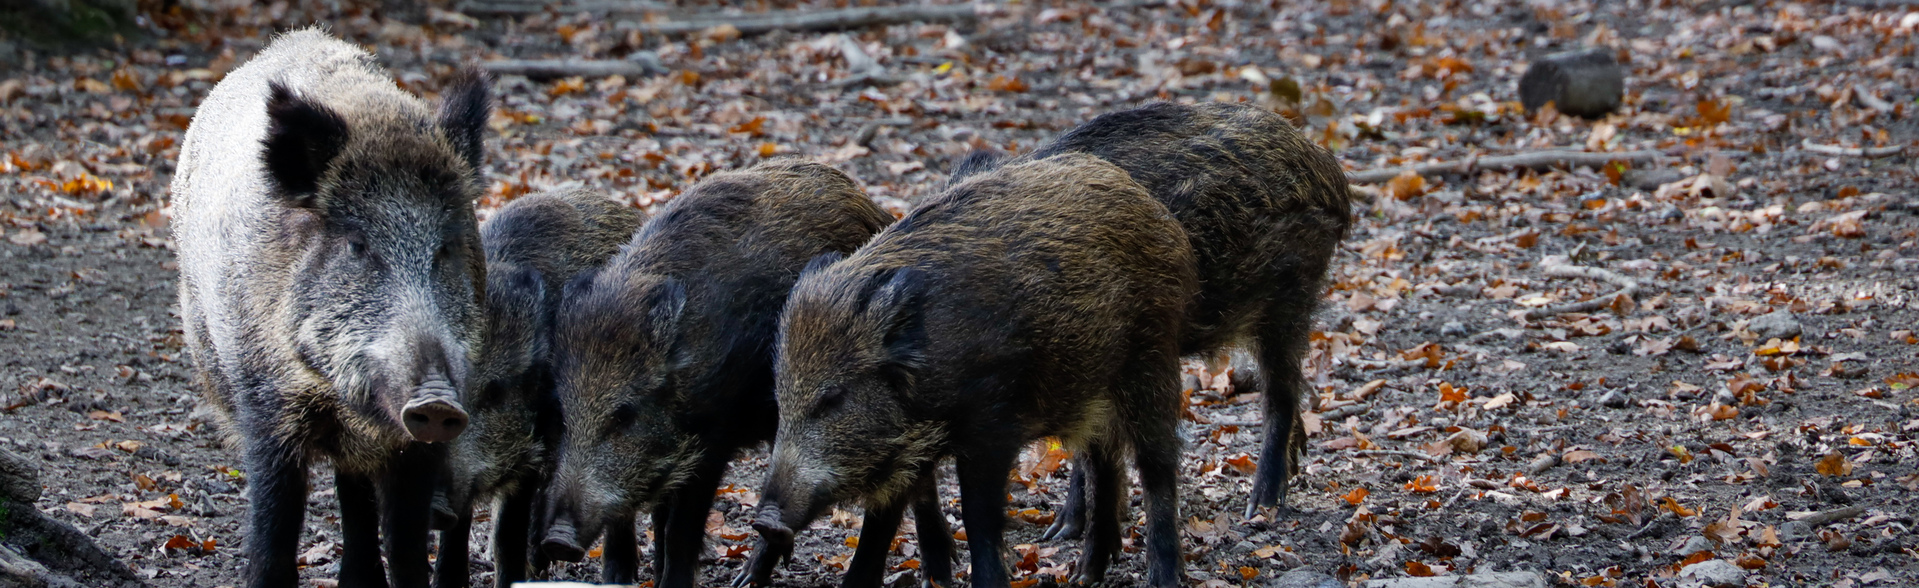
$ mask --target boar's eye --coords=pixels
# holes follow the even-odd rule
[[[617,431],[626,429],[632,425],[637,419],[638,407],[631,403],[623,403],[616,408],[610,416],[609,422],[611,425],[607,431]]]
[[[435,256],[436,262],[444,263],[453,257],[455,252],[452,240],[443,240],[440,244]]]
[[[812,412],[814,416],[820,416],[836,409],[845,402],[845,398],[848,394],[845,387],[838,385],[830,385],[822,388]]]
[[[347,234],[346,240],[348,244],[349,252],[356,257],[365,257],[368,253],[368,246],[364,235],[354,232]]]

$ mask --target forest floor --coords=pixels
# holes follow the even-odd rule
[[[566,56],[643,62],[656,73],[617,78],[498,79],[488,208],[529,191],[584,184],[646,208],[660,205],[706,174],[782,154],[816,158],[845,169],[896,213],[933,191],[970,148],[1022,151],[1096,115],[1152,100],[1253,102],[1286,112],[1353,171],[1545,150],[1660,151],[1660,158],[1628,169],[1483,170],[1372,186],[1332,276],[1308,368],[1317,390],[1307,460],[1285,507],[1242,518],[1261,423],[1256,401],[1194,361],[1182,484],[1186,573],[1194,586],[1261,585],[1298,566],[1349,580],[1532,569],[1565,586],[1685,586],[1684,565],[1719,558],[1740,568],[1748,585],[1891,586],[1919,584],[1919,443],[1919,182],[1915,181],[1918,14],[1883,3],[1498,1],[1138,2],[1103,8],[1049,1],[997,5],[973,21],[745,35],[724,26],[682,36],[639,33],[633,17],[553,12],[479,19],[434,8],[412,25],[351,2],[187,2],[150,18],[155,34],[117,49],[53,56],[0,45],[19,66],[0,81],[0,444],[44,462],[42,511],[79,527],[159,587],[236,584],[245,479],[191,387],[175,309],[175,260],[167,245],[167,186],[192,109],[223,73],[258,50],[273,32],[318,21],[375,51],[404,87],[431,96],[461,62]],[[1532,58],[1590,45],[1615,51],[1630,73],[1621,111],[1598,121],[1522,111],[1514,86]],[[1079,547],[1037,541],[1066,485],[1056,454],[1037,446],[1015,475],[1012,530],[1022,586],[1063,578]],[[743,563],[764,448],[739,460],[714,512],[705,585],[728,582]],[[836,583],[859,518],[846,513],[807,531],[779,581],[797,586]],[[302,550],[303,576],[323,585],[333,572],[339,533],[330,475],[319,466]],[[1612,294],[1618,284],[1546,274],[1560,264],[1605,269],[1638,288],[1595,309],[1528,318],[1527,311]],[[889,566],[910,580],[915,555],[909,527]],[[1113,577],[1134,583],[1145,570],[1130,541]],[[552,570],[557,579],[597,578],[596,560]],[[1795,520],[1849,506],[1848,516],[1816,527]],[[1885,148],[1883,157],[1826,153],[1820,147]]]

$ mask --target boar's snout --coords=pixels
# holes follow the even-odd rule
[[[432,443],[452,441],[463,432],[469,421],[468,415],[459,404],[454,388],[443,379],[435,378],[421,385],[414,393],[411,400],[402,409],[402,418],[409,435],[417,441]]]
[[[558,561],[577,562],[584,560],[586,552],[578,538],[577,529],[569,513],[562,512],[556,514],[546,529],[545,536],[540,545],[541,551],[548,557]]]

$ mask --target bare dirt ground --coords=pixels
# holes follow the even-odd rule
[[[79,527],[160,587],[234,585],[246,479],[197,404],[173,312],[175,270],[166,239],[166,190],[182,129],[214,79],[261,47],[269,32],[318,21],[375,50],[405,87],[430,94],[461,61],[562,56],[658,61],[659,74],[617,79],[499,79],[490,204],[565,183],[598,187],[643,207],[657,206],[705,174],[776,154],[820,158],[852,172],[882,204],[899,211],[937,187],[960,156],[978,146],[1020,151],[1098,114],[1150,100],[1249,101],[1284,110],[1354,170],[1564,147],[1596,151],[1660,150],[1662,159],[1630,169],[1489,170],[1380,185],[1368,199],[1336,268],[1310,363],[1318,389],[1308,460],[1285,508],[1241,519],[1260,427],[1256,401],[1195,362],[1182,488],[1191,584],[1262,585],[1298,566],[1354,580],[1529,569],[1567,586],[1683,586],[1682,565],[1715,558],[1738,565],[1748,585],[1891,586],[1919,584],[1919,534],[1913,534],[1919,425],[1919,183],[1915,183],[1915,16],[1896,2],[1324,2],[1143,2],[1104,8],[1046,1],[999,6],[977,21],[743,36],[723,28],[680,37],[628,33],[620,18],[558,12],[483,21],[433,8],[420,24],[398,23],[354,2],[184,2],[149,13],[156,37],[74,56],[5,48],[20,65],[0,76],[0,443],[44,462],[42,510]],[[1599,121],[1523,113],[1513,87],[1530,58],[1585,45],[1615,50],[1630,70],[1623,111]],[[1011,484],[1021,584],[1056,582],[1076,557],[1076,545],[1036,542],[1065,486],[1065,469],[1041,446]],[[728,582],[744,562],[748,515],[766,459],[762,450],[741,458],[714,514],[705,584]],[[781,582],[815,586],[836,582],[858,519],[849,512],[807,531]],[[331,578],[339,534],[329,475],[319,467],[305,540],[306,579]],[[1560,264],[1607,269],[1639,287],[1593,311],[1527,318],[1527,311],[1612,294],[1618,284],[1546,274]],[[917,563],[909,526],[892,562],[906,582]],[[1878,158],[1815,152],[1816,146],[1894,148]],[[1138,581],[1144,562],[1130,554],[1118,562],[1118,583]],[[1851,516],[1817,527],[1793,520],[1849,506]],[[592,560],[552,571],[555,578],[597,578]]]

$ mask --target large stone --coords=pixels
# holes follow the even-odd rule
[[[1782,309],[1753,319],[1748,322],[1747,329],[1765,339],[1777,338],[1785,339],[1800,335],[1802,331],[1802,326],[1793,313],[1787,310]]]
[[[1680,571],[1680,578],[1695,581],[1704,586],[1718,588],[1744,586],[1747,572],[1732,562],[1722,559],[1712,559],[1687,566]]]
[[[1553,54],[1532,63],[1519,82],[1520,101],[1529,112],[1534,112],[1551,102],[1560,113],[1592,118],[1603,116],[1615,110],[1622,100],[1624,88],[1624,72],[1608,49],[1593,49],[1584,51]]]
[[[1369,580],[1362,586],[1366,588],[1546,588],[1547,584],[1544,577],[1538,573],[1530,571],[1486,573],[1458,576],[1409,577],[1375,580]]]
[[[1346,588],[1346,584],[1329,575],[1316,571],[1304,569],[1297,569],[1284,573],[1274,583],[1268,584],[1269,588]]]

